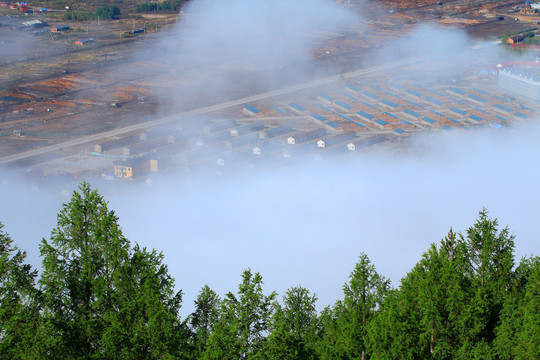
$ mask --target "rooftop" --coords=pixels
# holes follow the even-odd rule
[[[363,95],[373,99],[377,99],[380,97],[377,95],[367,91],[363,91],[362,93]]]
[[[421,105],[412,101],[406,100],[408,103],[416,107],[419,107],[420,109],[424,109],[424,106]]]
[[[362,104],[373,109],[376,109],[376,107],[372,105],[362,101],[360,101],[361,103]]]
[[[302,112],[307,110],[305,108],[293,102],[291,103],[288,104],[288,105],[293,108],[297,110]]]
[[[333,128],[338,128],[339,126],[340,125],[332,121],[329,121],[325,124]]]
[[[436,105],[441,105],[444,104],[440,101],[430,97],[425,96],[427,97],[423,98],[427,101]]]
[[[363,111],[359,111],[358,113],[357,111],[357,114],[363,117],[368,119],[372,119],[374,116],[370,114]]]
[[[449,91],[462,95],[465,95],[465,91],[459,89],[454,87],[449,87],[448,90]]]
[[[414,125],[413,123],[406,120],[400,119],[401,122],[407,125]]]
[[[503,105],[497,104],[495,104],[494,107],[495,107],[502,110],[507,112],[511,112],[512,110],[512,109]]]
[[[385,99],[381,99],[380,102],[393,108],[394,108],[398,107],[398,105],[392,102]]]
[[[317,96],[324,99],[329,101],[333,101],[334,99],[334,98],[324,93],[318,93]]]
[[[453,112],[458,114],[463,115],[467,114],[467,112],[463,110],[459,109],[455,107],[452,107],[448,109]]]
[[[422,93],[421,95],[420,93],[410,89],[406,89],[405,91],[410,94],[416,97],[422,97]]]
[[[422,115],[414,111],[409,109],[405,109],[404,112],[414,117],[419,117]]]
[[[260,111],[254,107],[250,105],[245,105],[244,108],[245,109],[255,114],[259,113]]]
[[[487,103],[487,99],[485,99],[481,97],[471,94],[469,94],[468,97],[469,98],[475,101],[483,103]]]
[[[315,113],[312,113],[311,116],[315,119],[320,121],[323,122],[327,120],[328,119],[323,116]]]
[[[344,108],[349,110],[353,108],[352,106],[341,101],[335,101],[335,105],[337,105]]]
[[[383,112],[383,114],[389,117],[393,118],[397,120],[398,120],[400,119],[396,116],[392,114],[387,112]]]
[[[323,105],[319,104],[315,105],[319,108],[329,112],[331,112],[333,111],[329,108]]]

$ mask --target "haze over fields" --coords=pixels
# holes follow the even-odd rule
[[[221,295],[235,289],[245,267],[262,273],[267,291],[275,290],[282,295],[287,288],[300,284],[318,294],[320,310],[341,296],[341,289],[361,252],[367,253],[381,274],[390,277],[395,287],[433,241],[438,242],[450,230],[463,231],[475,221],[478,211],[485,207],[503,228],[506,224],[516,236],[516,257],[540,253],[536,226],[540,207],[539,179],[540,129],[536,119],[501,129],[477,129],[415,136],[410,146],[401,148],[381,146],[360,155],[296,162],[288,166],[269,166],[253,171],[245,170],[223,177],[199,178],[190,174],[165,175],[154,178],[152,184],[109,188],[101,191],[118,215],[126,238],[162,252],[179,289],[185,293],[183,311],[188,314],[201,287],[206,283]],[[286,76],[313,76],[311,51],[314,39],[303,35],[324,30],[331,31],[350,22],[364,21],[324,1],[259,1],[236,0],[227,3],[205,0],[194,0],[186,12],[205,13],[202,17],[193,16],[188,28],[175,30],[154,52],[168,56],[174,64],[176,57],[203,56],[223,65],[227,71],[239,67],[264,65],[255,82],[262,87],[274,87]],[[40,264],[38,245],[42,237],[48,237],[55,224],[56,214],[69,195],[60,195],[40,186],[33,187],[3,169],[0,185],[0,220],[17,244],[29,253],[29,261],[36,266]],[[422,45],[412,49],[404,42],[389,46],[373,55],[382,59],[405,57],[411,50],[415,56],[434,56],[427,63],[439,67],[442,80],[466,70],[450,66],[458,48],[474,57],[465,33],[432,27],[420,27],[410,36],[423,38]],[[206,96],[233,91],[236,84],[205,74],[197,92]],[[173,88],[166,97],[179,105],[186,94]],[[482,53],[495,59],[504,56],[494,50]],[[198,75],[191,69],[185,75],[195,80]]]
[[[360,252],[366,252],[382,274],[391,278],[395,286],[429,245],[442,239],[451,227],[456,231],[462,231],[472,224],[479,210],[485,207],[516,235],[516,257],[539,253],[540,248],[537,238],[536,220],[540,209],[540,195],[536,187],[540,178],[536,165],[540,152],[538,141],[540,127],[527,124],[505,132],[488,131],[463,135],[450,134],[419,138],[416,153],[398,155],[386,153],[339,161],[307,163],[285,169],[269,167],[267,171],[245,172],[223,179],[185,181],[180,178],[161,178],[151,187],[118,189],[104,194],[117,214],[127,239],[164,252],[166,262],[179,287],[185,292],[184,309],[188,311],[201,286],[207,283],[221,294],[236,288],[240,274],[247,266],[262,273],[268,290],[276,290],[282,294],[289,287],[300,284],[319,294],[321,307],[332,303],[341,294],[340,283],[345,282]],[[43,189],[33,191],[18,181],[11,179],[2,183],[0,218],[16,242],[30,254],[29,259],[35,266],[39,263],[37,246],[41,237],[47,237],[55,223],[55,214],[69,197],[59,197]]]

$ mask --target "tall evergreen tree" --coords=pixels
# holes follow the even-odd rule
[[[465,248],[465,273],[470,278],[473,295],[464,317],[465,323],[463,328],[465,337],[463,342],[462,353],[464,357],[491,357],[491,348],[495,335],[495,331],[507,292],[511,285],[513,276],[514,256],[514,238],[507,227],[499,231],[498,226],[498,220],[489,218],[487,210],[479,211],[479,217],[475,224],[466,230],[466,236],[460,234],[460,241]]]
[[[345,314],[346,309],[343,301],[339,300],[332,307],[328,306],[324,308],[319,317],[320,328],[318,338],[316,345],[316,353],[320,359],[348,359],[349,345],[347,342],[346,327],[344,323],[347,321]]]
[[[540,358],[540,315],[540,258],[539,256],[522,260],[520,265],[516,270],[515,285],[510,293],[506,297],[500,319],[500,323],[496,331],[497,335],[494,344],[494,348],[497,354],[500,359],[533,359]]]
[[[215,325],[219,320],[221,300],[215,291],[214,291],[206,284],[201,290],[195,301],[195,310],[190,316],[189,320],[193,334],[193,340],[196,350],[197,358],[201,357],[205,350],[207,345],[208,339],[212,333]]]
[[[462,335],[463,325],[463,315],[470,297],[469,289],[470,283],[461,270],[459,255],[455,257],[449,254],[444,245],[454,238],[454,234],[451,230],[448,237],[442,241],[442,245],[439,249],[434,243],[415,267],[402,281],[400,289],[402,293],[402,298],[408,305],[407,311],[400,316],[415,324],[416,329],[412,333],[415,339],[411,342],[416,343],[414,350],[419,358],[440,359],[454,359],[457,355],[455,344],[459,342]],[[413,313],[416,318],[410,318]]]
[[[318,328],[318,318],[315,304],[317,299],[315,295],[311,295],[308,289],[298,286],[292,288],[287,291],[283,299],[283,306],[278,305],[272,321],[272,328],[268,343],[268,358],[273,359],[316,359],[315,345]]]
[[[38,293],[35,287],[35,279],[38,271],[32,269],[30,265],[25,263],[26,254],[13,244],[11,237],[2,230],[4,226],[0,222],[0,359],[36,358],[40,356],[36,344],[35,336],[38,329],[40,319],[38,299]]]
[[[451,231],[438,247],[433,244],[412,271],[403,278],[399,289],[387,304],[382,307],[382,313],[370,330],[371,342],[375,354],[374,358],[411,359],[489,359],[494,357],[493,341],[502,306],[512,283],[513,275],[513,236],[509,234],[508,227],[499,232],[497,219],[489,219],[485,209],[480,212],[477,222],[466,231],[465,235]]]
[[[177,313],[181,303],[181,293],[174,293],[174,281],[168,274],[167,267],[162,264],[163,255],[136,247],[132,249],[128,241],[123,235],[114,212],[109,210],[103,198],[84,181],[73,194],[70,202],[64,205],[58,216],[58,224],[51,234],[50,242],[44,239],[41,244],[41,253],[43,257],[43,272],[39,281],[43,294],[43,312],[47,326],[54,330],[53,337],[59,343],[55,349],[55,358],[154,358],[167,355],[180,346],[170,336],[180,328]]]
[[[346,317],[344,323],[347,328],[347,342],[350,346],[350,358],[358,358],[365,359],[366,355],[366,341],[367,329],[370,322],[376,315],[383,302],[389,287],[389,280],[378,274],[374,266],[371,262],[366,254],[362,253],[353,271],[349,276],[350,281],[344,285],[343,289],[344,293],[345,315]]]
[[[207,348],[204,355],[204,359],[257,359],[265,357],[266,337],[274,310],[277,293],[273,292],[268,295],[263,295],[262,284],[262,276],[247,269],[242,275],[242,282],[239,286],[238,295],[228,292],[222,302],[220,319],[216,325],[208,341]]]
[[[387,294],[384,302],[376,318],[369,324],[367,340],[371,355],[370,359],[382,359],[386,360],[395,359],[421,359],[417,354],[417,349],[419,342],[419,332],[417,324],[419,323],[419,314],[417,308],[406,296],[410,294],[404,292],[399,289],[392,289]]]
[[[350,280],[343,286],[344,296],[343,301],[338,301],[332,310],[327,309],[321,314],[322,336],[318,348],[320,357],[324,359],[332,358],[347,359],[365,359],[370,357],[371,351],[368,347],[368,341],[367,337],[369,324],[375,319],[389,290],[389,281],[378,273],[366,254],[362,253],[354,269],[349,276]]]

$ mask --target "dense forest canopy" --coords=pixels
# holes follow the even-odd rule
[[[431,245],[397,287],[392,287],[388,279],[377,271],[367,254],[359,254],[358,261],[344,284],[341,299],[320,311],[316,312],[317,295],[300,285],[293,286],[281,297],[275,292],[265,290],[262,275],[248,268],[243,272],[237,289],[221,296],[205,285],[197,296],[194,312],[182,320],[179,315],[183,293],[177,291],[161,253],[132,244],[124,237],[116,216],[102,196],[84,181],[57,215],[57,225],[40,245],[43,269],[40,275],[25,262],[26,255],[0,227],[0,359],[50,358],[125,359],[473,359],[540,359],[540,257],[534,256],[518,260],[514,258],[514,237],[508,228],[499,228],[498,220],[490,217],[484,208],[475,223],[463,233],[450,232],[439,242]]]

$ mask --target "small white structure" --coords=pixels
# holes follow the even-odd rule
[[[26,21],[27,22],[22,22],[22,25],[28,27],[37,27],[42,26],[44,25],[42,21],[37,19],[36,20]]]

